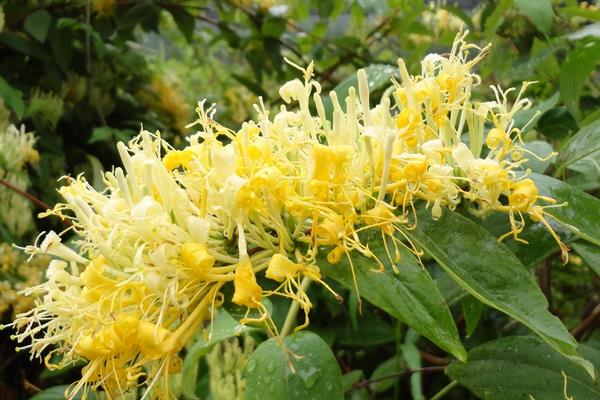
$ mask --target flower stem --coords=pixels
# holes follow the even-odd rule
[[[449,384],[444,387],[432,397],[431,398],[430,400],[438,400],[440,399],[451,390],[456,386],[458,385],[458,382],[453,380]]]
[[[297,301],[293,301],[286,316],[286,318],[282,329],[280,333],[281,337],[284,337],[288,335],[290,331],[295,325],[296,321],[296,317],[299,310],[299,304]],[[306,292],[312,281],[309,277],[305,276],[302,281],[300,286],[300,290]]]

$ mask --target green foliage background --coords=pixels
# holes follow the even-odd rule
[[[579,345],[579,354],[600,369],[600,338],[595,330],[600,319],[600,200],[600,88],[598,70],[600,55],[600,11],[593,5],[583,6],[574,0],[499,0],[426,3],[422,0],[200,1],[123,0],[2,1],[4,23],[0,33],[0,96],[7,119],[35,132],[40,161],[27,170],[31,183],[27,191],[48,205],[57,202],[57,178],[85,172],[95,186],[102,187],[101,172],[117,164],[116,141],[131,139],[141,127],[158,131],[176,146],[184,143],[195,102],[204,99],[218,106],[217,120],[234,129],[251,116],[259,95],[272,110],[283,104],[277,93],[279,85],[298,74],[284,62],[284,57],[302,66],[314,59],[316,79],[343,98],[357,68],[366,67],[374,91],[382,92],[396,72],[396,58],[404,58],[411,73],[418,73],[420,60],[429,52],[446,52],[461,24],[470,29],[470,40],[494,45],[492,53],[479,67],[484,82],[477,89],[487,92],[487,85],[515,86],[524,81],[538,81],[527,92],[535,107],[517,117],[531,150],[542,155],[557,149],[558,157],[545,161],[531,161],[526,167],[562,180],[536,175],[536,183],[549,195],[570,204],[572,212],[557,208],[557,217],[574,229],[558,228],[564,241],[572,246],[571,262],[563,267],[552,239],[538,224],[531,224],[523,234],[530,242],[527,247],[510,240],[490,253],[488,244],[508,228],[492,218],[479,222],[451,213],[429,225],[424,214],[416,236],[418,245],[429,253],[424,271],[407,254],[400,277],[386,270],[389,280],[369,274],[371,265],[357,261],[363,313],[349,277],[335,268],[322,267],[336,290],[349,300],[342,306],[327,294],[310,289],[316,308],[308,331],[286,338],[304,356],[295,368],[307,374],[276,375],[287,368],[279,347],[271,339],[260,343],[246,364],[246,398],[316,398],[397,399],[528,399],[600,399],[600,389],[584,370],[566,358]],[[8,332],[1,332],[0,398],[62,399],[63,387],[78,378],[78,365],[67,371],[48,371],[15,352]],[[210,395],[209,368],[205,357],[218,342],[240,333],[234,309],[227,309],[214,321],[219,333],[208,342],[199,339],[189,347],[179,386],[181,398],[206,398]],[[61,221],[45,219],[24,235],[16,236],[0,221],[0,242],[30,244],[40,230],[61,229]],[[490,274],[520,281],[490,291]],[[274,322],[281,324],[287,310],[287,303],[273,302]],[[453,234],[463,238],[461,249],[447,239]],[[456,338],[442,336],[457,326]],[[251,331],[257,341],[267,339],[258,332]],[[568,330],[581,345],[569,342]],[[316,367],[322,377],[309,374]]]

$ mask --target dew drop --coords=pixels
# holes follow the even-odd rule
[[[246,366],[246,370],[249,372],[250,372],[254,371],[256,367],[256,363],[255,360],[249,360]]]

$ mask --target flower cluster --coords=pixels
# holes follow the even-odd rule
[[[39,159],[39,153],[34,148],[36,140],[32,132],[26,132],[24,126],[18,128],[10,123],[4,129],[0,128],[0,178],[6,181],[11,185],[20,190],[26,190],[29,185],[29,179],[26,169],[26,164],[35,164]],[[20,237],[30,229],[32,224],[31,205],[29,201],[6,187],[0,186],[0,223],[5,225],[10,233],[16,237]]]
[[[243,340],[243,344],[240,344],[240,340],[236,338],[224,341],[216,345],[212,351],[207,355],[206,360],[209,368],[210,384],[212,398],[216,400],[241,400],[245,398],[245,381],[243,373],[245,367],[255,346],[252,337],[248,335]]]
[[[50,261],[48,256],[38,256],[28,262],[24,260],[19,251],[14,249],[8,243],[0,243],[0,317],[3,317],[10,312],[11,320],[16,315],[30,310],[34,305],[34,299],[29,296],[24,296],[20,292],[31,286],[38,285],[43,275],[43,271]]]
[[[472,87],[480,82],[472,69],[488,49],[465,43],[463,34],[459,34],[448,56],[432,54],[423,59],[421,76],[410,76],[403,62],[399,61],[401,80],[372,108],[366,71],[358,71],[358,89],[351,88],[342,104],[333,91],[331,119],[321,99],[319,84],[312,79],[313,65],[301,69],[304,78],[288,82],[279,89],[284,102],[298,106],[288,109],[285,105],[272,117],[262,102],[255,106],[257,120],[244,123],[236,133],[213,121],[214,107],[198,106],[197,133],[189,137],[189,145],[177,151],[157,136],[145,131],[128,144],[117,144],[123,166],[105,174],[106,189],[99,193],[80,176],[59,190],[65,201],[49,213],[70,219],[79,238],[76,252],[64,244],[56,233],[48,233],[40,244],[26,248],[31,254],[42,252],[56,257],[48,269],[46,282],[29,290],[31,295],[40,295],[34,309],[15,320],[18,341],[33,340],[27,347],[51,365],[51,355],[60,355],[60,365],[83,359],[88,361],[81,380],[69,390],[68,396],[100,386],[112,397],[142,383],[168,398],[168,376],[181,365],[177,354],[218,305],[226,300],[256,311],[241,322],[262,321],[272,334],[279,333],[262,302],[265,296],[284,296],[296,302],[305,314],[305,327],[312,304],[306,293],[307,282],[317,282],[333,292],[322,279],[317,256],[322,253],[332,265],[346,258],[351,269],[353,252],[372,258],[380,265],[399,263],[399,245],[417,254],[409,239],[417,207],[428,207],[434,219],[461,204],[476,214],[507,212],[515,239],[524,227],[526,215],[545,224],[554,235],[543,209],[555,201],[542,197],[533,181],[515,172],[525,161],[518,130],[513,125],[514,114],[530,105],[522,96],[525,84],[510,106],[506,91],[494,87],[494,101],[478,103],[471,98]],[[378,260],[358,233],[372,229],[394,246],[387,249],[388,260]],[[274,284],[266,291],[256,278],[259,273]],[[233,297],[226,299],[221,289],[232,282]]]

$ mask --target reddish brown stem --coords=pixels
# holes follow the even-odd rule
[[[0,177],[0,183],[21,196],[26,198],[40,208],[47,210],[51,208],[51,207],[41,200],[34,196],[20,189],[12,184],[6,180]]]
[[[571,334],[575,339],[580,340],[588,330],[593,329],[597,324],[600,320],[600,303],[598,303],[589,315],[581,321],[581,323],[571,331]]]
[[[420,351],[420,355],[422,360],[434,365],[439,366],[445,366],[449,364],[449,360],[445,358],[437,356],[434,355],[423,351]]]
[[[362,388],[368,386],[373,383],[384,380],[392,378],[401,377],[405,375],[409,375],[413,373],[426,373],[439,372],[444,370],[446,368],[443,366],[432,366],[430,367],[426,367],[415,369],[409,369],[395,373],[387,375],[374,379],[364,380],[360,382],[355,383],[349,391]]]

